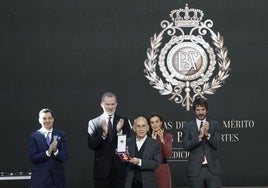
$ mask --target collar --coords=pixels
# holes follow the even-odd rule
[[[143,138],[139,140],[136,136],[136,142],[144,142],[146,140],[147,136],[147,135]]]
[[[43,127],[42,126],[39,130],[40,132],[44,134],[50,132],[52,133],[53,129],[52,127],[50,130],[49,130]]]
[[[202,123],[206,122],[206,118],[202,120],[200,120],[196,118],[196,122],[198,129],[200,126],[201,122],[204,122]]]
[[[103,113],[102,117],[103,115],[104,119],[106,119],[106,120],[110,118],[108,117],[111,117],[111,120],[115,119],[114,118],[114,114],[110,116],[107,114],[105,113]]]

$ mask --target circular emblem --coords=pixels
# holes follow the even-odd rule
[[[205,72],[207,65],[207,56],[203,48],[202,48],[198,45],[194,43],[188,42],[184,42],[178,44],[171,49],[167,56],[167,66],[170,72],[177,78],[181,80],[193,80],[197,78]]]

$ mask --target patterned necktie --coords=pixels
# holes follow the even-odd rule
[[[49,144],[50,146],[51,140],[50,136],[51,132],[48,132],[46,136],[46,140],[48,146]]]
[[[108,120],[108,133],[111,141],[112,135],[112,127],[111,118],[113,117],[110,116]]]

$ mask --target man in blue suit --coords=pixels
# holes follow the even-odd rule
[[[30,160],[32,164],[31,184],[32,188],[66,188],[66,183],[63,164],[67,159],[68,155],[66,139],[66,135],[63,131],[53,128],[54,118],[52,110],[48,109],[42,109],[39,113],[39,121],[42,127],[36,131],[30,134],[29,146],[29,150]]]
[[[220,156],[220,145],[221,141],[220,126],[217,121],[207,119],[206,117],[208,110],[208,104],[206,100],[201,98],[197,98],[193,103],[193,111],[196,117],[195,119],[185,124],[183,128],[182,143],[185,150],[190,151],[188,162],[188,180],[190,188],[203,188],[204,186],[207,188],[221,188],[221,179]]]

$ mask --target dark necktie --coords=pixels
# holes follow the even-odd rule
[[[50,136],[51,132],[48,132],[46,136],[46,139],[47,145],[50,145],[51,140]]]
[[[108,122],[108,133],[111,141],[112,135],[112,130],[113,126],[112,128],[111,118],[113,117],[109,117]]]
[[[200,125],[200,129],[199,129],[200,131],[203,125],[203,122],[201,121]],[[205,137],[202,137],[202,141],[203,139]]]

